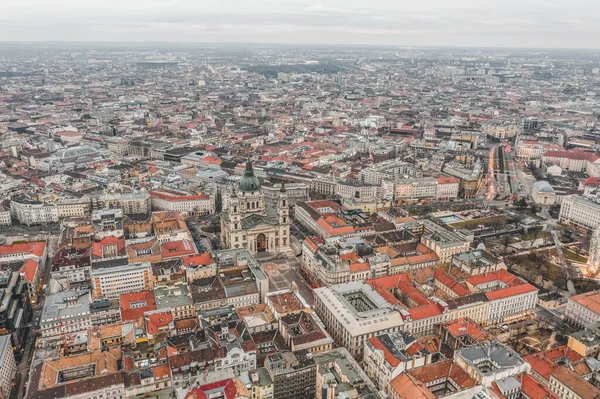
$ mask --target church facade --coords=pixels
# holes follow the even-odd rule
[[[234,192],[230,199],[229,211],[221,213],[221,239],[225,249],[246,248],[253,254],[259,252],[277,252],[290,251],[290,236],[289,203],[284,185],[283,183],[279,193],[279,198],[275,207],[266,206],[265,201],[260,189],[260,182],[253,172],[252,163],[248,160],[243,176],[238,185],[237,192]]]

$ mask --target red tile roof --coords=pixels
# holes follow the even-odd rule
[[[201,266],[206,266],[214,263],[210,253],[206,252],[204,253],[195,255],[191,255],[183,256],[182,259],[183,262],[186,267],[190,267],[192,264],[194,267]]]
[[[170,311],[164,311],[166,312],[161,312],[149,314],[145,316],[148,334],[154,334],[158,333],[160,327],[164,327],[169,325],[173,321],[173,317]]]
[[[532,399],[558,399],[558,397],[529,374],[521,374],[521,391],[527,398]]]
[[[600,291],[592,291],[587,293],[577,295],[570,297],[570,299],[581,305],[585,307],[596,314],[600,314]]]
[[[20,272],[22,276],[24,276],[25,280],[29,282],[33,282],[35,276],[38,268],[38,263],[33,259],[28,259],[20,269]]]
[[[148,311],[152,311],[157,309],[156,303],[154,295],[151,291],[146,290],[144,291],[121,294],[120,297],[120,301],[121,317],[122,321],[132,321],[143,317],[144,313]],[[138,305],[133,308],[130,307],[132,303]],[[144,300],[146,302],[146,306],[141,306]]]
[[[372,344],[375,349],[380,350],[383,352],[386,362],[390,364],[392,367],[396,367],[400,364],[400,360],[393,355],[387,348],[378,338],[379,337],[373,337],[368,339],[368,341]]]
[[[0,255],[6,255],[17,254],[21,253],[32,254],[38,257],[42,257],[46,246],[46,243],[43,241],[34,241],[32,242],[20,243],[5,245],[0,245]]]
[[[235,399],[238,393],[235,383],[234,379],[228,379],[200,386],[189,391],[185,398],[186,399],[208,399],[209,397],[207,393],[213,394],[220,391],[223,394],[218,397],[225,399]]]
[[[355,273],[357,272],[370,270],[370,264],[367,262],[363,262],[361,263],[354,263],[350,265],[350,272]]]
[[[437,303],[432,303],[430,304],[407,310],[411,316],[412,320],[418,320],[436,316],[442,314],[442,311]]]
[[[120,253],[125,247],[125,242],[123,238],[118,238],[114,236],[107,236],[99,241],[95,241],[92,246],[92,255],[102,259],[103,253],[103,248],[104,246],[116,244],[117,246],[117,253]]]
[[[525,284],[517,286],[505,288],[490,292],[487,292],[486,295],[490,301],[509,297],[524,294],[530,292],[537,291],[537,288],[530,284]]]
[[[473,338],[476,342],[481,342],[492,338],[492,335],[488,333],[485,329],[478,324],[472,320],[468,318],[461,318],[454,321],[448,322],[443,325],[446,330],[453,336],[457,338],[463,336],[467,335]]]
[[[543,353],[538,353],[524,357],[524,360],[530,364],[532,370],[543,378],[549,382],[551,374],[560,367],[549,359],[545,357]]]
[[[150,195],[154,197],[174,202],[185,201],[204,200],[208,200],[210,199],[209,195],[203,194],[186,195],[174,192],[171,192],[167,190],[162,190],[160,191],[150,191]]]
[[[499,271],[477,275],[466,279],[467,282],[471,284],[476,286],[481,284],[490,282],[495,281],[501,281],[509,286],[513,286],[523,284],[523,280],[520,279],[514,275],[504,269],[500,269]]]
[[[561,158],[566,158],[574,160],[587,160],[590,162],[595,162],[599,157],[595,153],[578,149],[571,151],[548,151],[544,153],[544,157]]]
[[[460,297],[468,295],[470,292],[459,283],[453,278],[437,268],[434,272],[434,278],[447,287],[455,293]]]
[[[437,182],[439,184],[457,184],[458,182],[458,181],[455,177],[451,177],[441,176],[442,177],[438,177]]]
[[[161,247],[163,258],[178,257],[182,257],[180,256],[195,254],[196,252],[192,243],[190,240],[182,240],[178,241],[164,242]]]

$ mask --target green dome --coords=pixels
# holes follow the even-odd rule
[[[244,172],[244,175],[240,181],[238,187],[239,191],[256,191],[260,189],[260,182],[258,178],[254,175],[251,161],[249,159],[246,163],[246,168]]]

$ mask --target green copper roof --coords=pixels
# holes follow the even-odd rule
[[[239,191],[256,191],[260,189],[260,182],[258,178],[254,175],[251,161],[249,159],[246,163],[246,168],[244,172],[244,175],[240,181],[238,187]]]

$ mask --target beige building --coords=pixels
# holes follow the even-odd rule
[[[550,375],[549,388],[557,395],[559,399],[581,399],[598,398],[600,395],[600,391],[596,387],[574,372],[564,367],[559,367],[555,372]]]
[[[151,198],[150,194],[143,192],[138,193],[118,194],[103,195],[99,198],[101,207],[105,209],[122,209],[123,213],[128,214],[150,213],[152,209],[151,204]]]
[[[56,203],[57,210],[59,219],[70,217],[85,216],[90,215],[91,211],[91,202],[89,197],[84,197],[80,198],[71,198],[58,200]]]
[[[252,386],[250,390],[250,399],[273,399],[273,381],[268,371],[263,366],[250,374],[250,377],[252,382]]]
[[[174,320],[186,319],[195,316],[195,310],[188,286],[186,282],[178,282],[173,284],[161,285],[154,287],[154,293],[158,310],[169,310],[173,316]]]
[[[334,196],[336,193],[338,183],[332,180],[322,179],[313,179],[312,183],[310,188],[312,193],[319,194],[327,196]]]
[[[246,248],[253,254],[259,252],[283,252],[290,251],[289,205],[286,191],[284,185],[280,189],[279,201],[276,208],[266,207],[264,197],[261,193],[261,186],[259,180],[254,174],[251,162],[247,161],[245,172],[238,186],[238,193],[233,193],[230,199],[229,211],[221,213],[221,238],[224,246],[229,249]]]
[[[449,263],[454,255],[470,250],[470,243],[456,234],[429,220],[424,219],[417,222],[415,222],[413,228],[415,229],[422,230],[421,243],[433,251],[438,255],[440,263]]]

